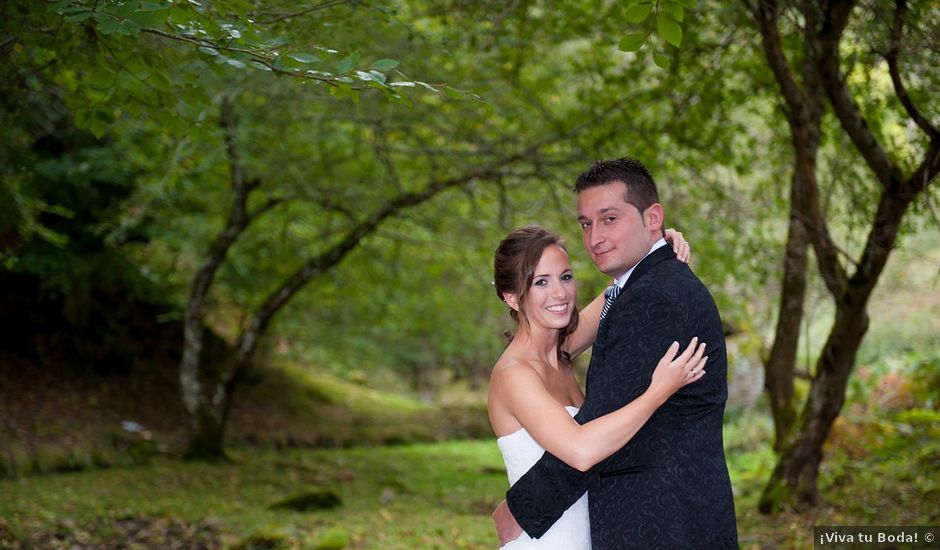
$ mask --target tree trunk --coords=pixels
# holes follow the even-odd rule
[[[775,430],[774,450],[780,452],[787,437],[790,433],[796,419],[797,407],[794,392],[795,367],[802,321],[807,279],[807,259],[808,237],[801,215],[796,204],[799,185],[794,181],[791,188],[790,222],[785,250],[784,269],[776,331],[770,353],[765,363],[765,385],[770,401]],[[800,177],[794,173],[794,180]]]
[[[856,356],[869,323],[866,307],[895,243],[906,210],[918,195],[924,191],[940,170],[940,133],[917,109],[904,90],[898,68],[906,5],[905,0],[897,0],[890,53],[886,56],[896,94],[912,119],[930,139],[922,162],[908,179],[904,179],[901,169],[880,145],[853,99],[840,70],[839,45],[854,6],[853,0],[832,0],[818,4],[807,2],[802,6],[807,31],[816,29],[809,23],[819,18],[818,32],[804,32],[805,51],[814,53],[817,70],[805,72],[820,83],[842,127],[882,187],[877,209],[862,255],[851,278],[845,273],[819,207],[815,170],[803,172],[806,178],[805,209],[810,237],[824,281],[835,299],[836,311],[835,320],[816,366],[816,375],[800,419],[800,429],[791,443],[785,443],[783,452],[760,499],[759,508],[763,513],[772,513],[791,503],[798,507],[817,504],[819,497],[816,479],[823,456],[823,446],[844,403],[847,384],[855,363]],[[795,86],[788,72],[780,71],[782,56],[771,55],[780,52],[767,47],[768,36],[779,40],[776,3],[772,0],[763,0],[752,10],[761,25],[769,61],[791,108],[790,118],[797,158],[800,154],[798,135],[801,126],[793,124],[792,112],[800,107],[789,101]]]
[[[270,202],[250,215],[247,211],[248,194],[260,183],[246,181],[245,171],[235,140],[237,123],[230,97],[222,101],[220,117],[229,162],[233,201],[226,225],[211,245],[202,264],[193,279],[184,315],[184,329],[183,349],[180,367],[180,381],[183,400],[189,419],[190,436],[186,456],[193,458],[217,459],[225,457],[221,437],[224,430],[224,421],[206,401],[201,380],[201,372],[204,328],[203,323],[205,302],[215,274],[225,258],[229,249],[252,221],[274,205],[275,201]]]
[[[228,460],[224,446],[224,436],[225,424],[223,420],[217,417],[212,409],[203,401],[196,413],[198,417],[194,427],[190,432],[185,458],[191,460],[203,460],[207,461]]]
[[[896,197],[885,191],[882,195],[862,261],[836,305],[837,309],[834,324],[817,363],[816,376],[802,414],[799,434],[793,444],[789,445],[781,457],[760,499],[759,510],[765,513],[774,513],[788,503],[793,503],[798,507],[815,505],[819,498],[816,482],[819,468],[823,457],[822,448],[844,403],[847,384],[855,363],[856,355],[869,324],[866,306],[894,245],[903,216],[913,197]]]
[[[765,364],[765,385],[770,401],[775,428],[774,450],[781,452],[797,418],[797,404],[794,392],[797,353],[803,316],[807,279],[807,250],[810,242],[807,224],[812,223],[812,216],[807,214],[812,205],[812,197],[818,196],[816,173],[824,99],[817,74],[817,52],[810,39],[804,42],[802,66],[802,82],[798,82],[785,57],[778,28],[779,8],[775,2],[767,1],[753,7],[752,15],[758,24],[766,57],[780,89],[789,126],[794,155],[794,161],[790,192],[789,223],[784,255],[783,275],[778,316],[773,343]],[[818,19],[810,8],[804,22],[804,35],[811,36],[816,30]]]

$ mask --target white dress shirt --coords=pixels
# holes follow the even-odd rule
[[[639,261],[624,274],[615,281],[618,287],[622,290],[625,284],[636,267],[643,259],[654,251],[668,244],[664,238],[661,238],[656,242],[654,243],[648,253]]]

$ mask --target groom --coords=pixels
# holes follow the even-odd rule
[[[609,299],[610,306],[598,329],[587,377],[586,399],[576,419],[582,424],[619,408],[636,398],[647,388],[662,353],[677,339],[683,348],[696,336],[707,345],[706,376],[672,396],[626,446],[588,472],[578,472],[547,452],[509,491],[493,515],[502,544],[516,538],[523,528],[533,539],[540,536],[588,489],[593,550],[648,548],[715,549],[738,548],[732,491],[722,445],[722,421],[727,392],[727,360],[721,321],[714,300],[701,282],[663,240],[664,214],[652,176],[641,163],[631,158],[599,162],[580,175],[575,186],[584,245],[598,269],[615,279],[620,292]]]

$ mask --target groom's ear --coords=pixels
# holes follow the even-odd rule
[[[519,311],[519,306],[518,295],[511,293],[503,293],[503,298],[505,302],[509,305],[509,307],[516,311]]]
[[[664,211],[662,205],[659,203],[654,203],[645,210],[644,215],[644,221],[649,229],[658,233],[662,231],[664,223]]]

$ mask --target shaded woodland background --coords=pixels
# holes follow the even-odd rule
[[[606,285],[581,249],[570,186],[592,160],[632,155],[646,163],[659,182],[669,224],[693,242],[693,267],[716,297],[728,330],[730,393],[725,434],[744,548],[808,547],[814,524],[936,525],[940,475],[940,224],[936,176],[940,168],[940,6],[935,1],[725,2],[678,0],[464,2],[104,1],[62,0],[0,3],[0,160],[0,547],[148,547],[475,548],[496,545],[488,519],[507,482],[485,415],[486,380],[511,322],[491,287],[493,248],[512,227],[537,222],[566,236],[584,303]]]

